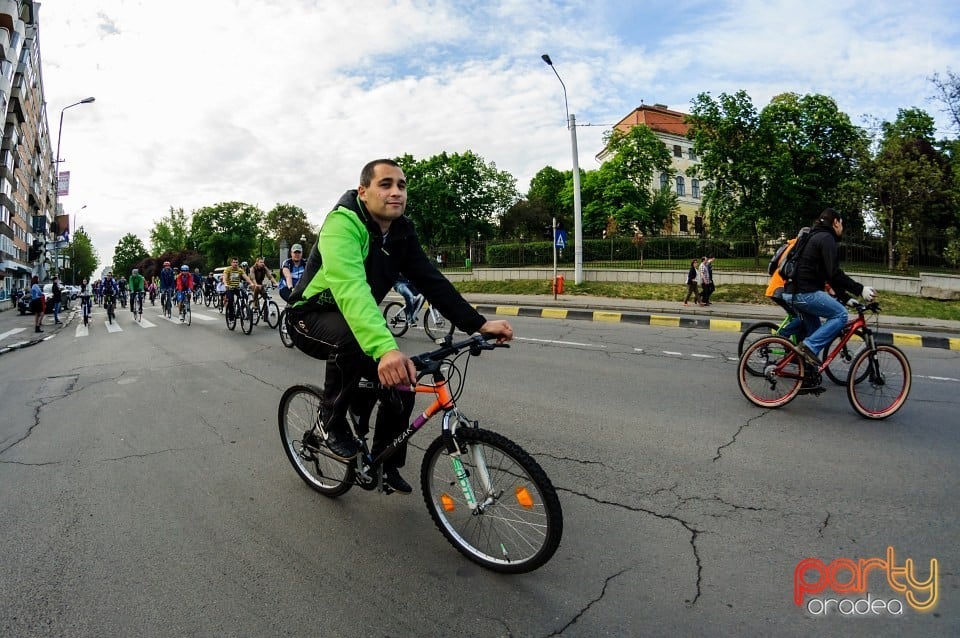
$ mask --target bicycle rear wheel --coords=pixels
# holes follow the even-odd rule
[[[508,573],[522,573],[537,569],[551,558],[559,546],[563,528],[561,504],[552,483],[537,462],[516,444],[499,434],[477,428],[460,428],[455,437],[463,454],[458,458],[466,474],[465,479],[459,479],[442,437],[437,437],[426,451],[421,469],[421,484],[427,509],[443,536],[467,558],[491,570]],[[461,488],[461,480],[472,486],[478,509],[471,508]]]
[[[204,294],[203,297],[203,302],[205,306],[209,308],[213,302],[213,295],[209,294]]]
[[[745,397],[752,403],[760,407],[775,408],[785,405],[795,398],[799,392],[804,374],[804,361],[794,350],[789,341],[781,337],[773,336],[760,339],[746,349],[738,364],[738,384]]]
[[[738,343],[738,358],[742,356],[744,351],[757,340],[763,337],[777,335],[780,327],[779,324],[767,321],[764,321],[751,324],[743,333]]]
[[[863,331],[859,330],[854,333],[829,364],[825,370],[826,375],[836,384],[843,386],[847,384],[850,366],[858,353],[866,347]],[[826,356],[838,346],[844,335],[840,334],[831,342],[823,356]],[[865,368],[861,373],[865,375],[869,372]],[[863,376],[858,381],[863,381]]]
[[[404,336],[408,329],[408,324],[403,304],[399,302],[390,302],[385,307],[383,313],[388,328],[392,335],[396,337]]]
[[[348,491],[353,485],[355,469],[353,465],[325,454],[326,448],[319,440],[315,427],[317,422],[322,391],[314,385],[297,385],[287,389],[281,399],[278,415],[280,437],[287,457],[297,473],[305,483],[313,489],[329,497],[336,497]]]
[[[240,302],[237,308],[237,312],[243,333],[248,335],[252,333],[253,325],[253,321],[249,307],[246,303]]]
[[[289,332],[287,322],[287,312],[286,309],[281,312],[279,319],[279,331],[281,340],[284,346],[288,348],[294,347],[294,343]]]
[[[850,366],[850,373],[847,383],[847,394],[853,408],[863,417],[877,420],[887,418],[899,410],[906,400],[912,385],[912,373],[908,359],[902,351],[891,345],[878,345],[875,350],[863,349],[856,356]]]
[[[424,318],[424,328],[427,335],[435,341],[448,335],[452,335],[454,331],[454,325],[440,313],[432,308],[428,308],[425,313]]]

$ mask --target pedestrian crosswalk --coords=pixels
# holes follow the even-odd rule
[[[105,311],[96,310],[91,314],[88,326],[83,324],[82,317],[78,317],[78,323],[75,329],[74,336],[78,338],[86,337],[103,332],[110,334],[121,333],[125,331],[133,330],[157,328],[159,323],[164,322],[181,325],[179,315],[175,313],[173,317],[168,318],[160,312],[154,312],[146,311],[139,321],[134,319],[132,313],[122,311],[115,316],[113,322],[107,321]],[[222,316],[192,311],[192,321],[205,323],[222,321]]]

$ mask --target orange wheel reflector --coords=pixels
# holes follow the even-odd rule
[[[528,509],[533,508],[533,499],[528,489],[522,486],[518,486],[515,490],[516,499],[521,506]]]
[[[443,510],[447,512],[452,512],[455,508],[455,504],[453,498],[447,494],[444,493],[440,495],[440,499]]]

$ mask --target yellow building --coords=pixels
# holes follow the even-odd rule
[[[642,104],[615,125],[615,129],[625,132],[638,125],[646,125],[666,145],[673,159],[673,176],[663,173],[654,177],[650,185],[651,190],[669,188],[678,195],[679,211],[664,225],[663,232],[669,234],[691,234],[703,232],[703,215],[701,209],[704,183],[700,180],[686,176],[687,169],[699,163],[698,159],[693,150],[693,144],[687,137],[689,126],[685,123],[686,113],[671,110],[664,104],[644,105]],[[602,161],[607,153],[605,149],[596,158]]]

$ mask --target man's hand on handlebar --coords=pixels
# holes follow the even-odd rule
[[[513,339],[513,330],[509,323],[505,320],[492,320],[484,323],[478,331],[482,334],[489,334],[497,336],[497,343],[501,344]]]
[[[402,352],[398,350],[392,350],[383,355],[380,360],[378,366],[378,374],[380,383],[389,387],[394,387],[398,385],[407,385],[411,386],[415,385],[416,377],[416,369],[412,360]]]

